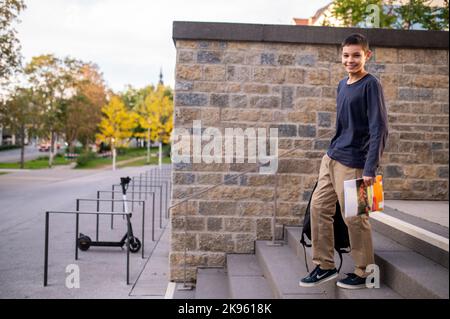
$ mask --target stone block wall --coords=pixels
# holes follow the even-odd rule
[[[342,34],[327,43],[316,41],[256,41],[251,35],[234,40],[233,24],[229,24],[229,34],[213,40],[199,31],[190,38],[174,36],[177,53],[174,128],[187,128],[192,133],[193,120],[201,120],[202,127],[216,127],[223,133],[225,128],[278,128],[278,154],[294,148],[298,150],[278,159],[277,232],[281,233],[280,225],[295,225],[301,222],[311,190],[317,178],[320,161],[334,132],[336,88],[339,80],[346,75],[340,61],[340,42],[343,38]],[[394,43],[372,43],[373,56],[367,69],[381,80],[388,109],[390,134],[380,170],[384,177],[385,195],[387,199],[411,199],[448,200],[449,105],[448,100],[448,43],[431,47],[404,47]],[[225,183],[172,210],[171,223],[172,229],[170,263],[171,269],[170,280],[181,281],[184,275],[184,249],[187,249],[187,280],[195,280],[197,267],[224,266],[226,253],[250,253],[254,251],[254,240],[272,238],[271,216],[274,208],[275,176],[250,173],[233,180],[228,179],[252,166],[248,163],[194,163],[174,164],[172,204],[196,192],[218,183]],[[385,38],[375,33],[373,39]],[[383,30],[389,39],[389,30]],[[346,34],[361,30],[349,30]]]

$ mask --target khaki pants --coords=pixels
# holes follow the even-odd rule
[[[367,277],[365,270],[367,265],[374,264],[374,258],[371,232],[371,228],[368,215],[362,215],[345,219],[344,214],[345,210],[344,203],[344,180],[348,180],[362,177],[362,169],[350,168],[332,159],[326,153],[322,159],[320,168],[318,184],[313,194],[311,204],[311,226],[312,238],[313,264],[320,265],[321,269],[331,269],[335,268],[334,259],[334,244],[333,217],[336,211],[335,205],[337,200],[339,201],[343,218],[348,228],[351,250],[351,255],[355,263],[355,268],[354,273],[361,277]]]

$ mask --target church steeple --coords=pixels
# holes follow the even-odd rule
[[[159,84],[162,85],[164,85],[163,78],[162,68],[160,68],[159,80]]]

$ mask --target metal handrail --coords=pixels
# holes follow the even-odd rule
[[[253,167],[229,178],[220,183],[210,186],[205,189],[193,194],[186,197],[172,205],[167,209],[169,216],[170,216],[171,209],[185,203],[186,207],[184,217],[184,234],[187,238],[187,231],[186,226],[187,222],[187,212],[189,207],[187,205],[188,201],[196,197],[220,186],[224,185],[228,182],[237,178],[260,168],[268,164],[264,164],[257,164],[256,167]],[[272,244],[275,245],[275,225],[277,213],[277,199],[278,177],[278,172],[275,172],[274,206],[272,217]],[[184,274],[183,287],[179,288],[182,290],[185,289],[192,289],[193,287],[187,285],[187,267],[186,263],[187,259],[187,240],[185,240],[184,251]],[[302,149],[305,146],[289,149],[280,155],[278,155],[278,158],[281,158],[295,151]],[[316,138],[310,141],[312,143],[318,140],[326,137],[330,138],[334,131],[330,131],[332,132],[327,132]]]

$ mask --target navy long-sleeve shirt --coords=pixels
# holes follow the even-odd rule
[[[327,153],[329,157],[348,167],[363,169],[363,176],[370,176],[374,177],[387,141],[388,131],[387,111],[385,105],[382,87],[378,79],[370,74],[351,84],[347,84],[348,77],[339,82],[337,93],[337,105],[336,134],[332,139]]]

